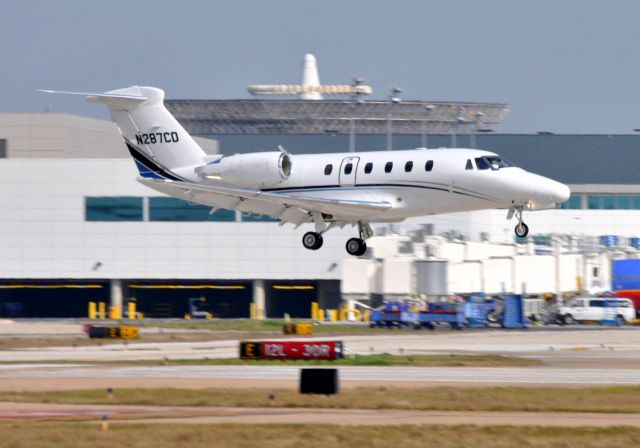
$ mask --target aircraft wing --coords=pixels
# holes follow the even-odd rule
[[[391,204],[387,202],[330,199],[295,195],[237,188],[231,186],[213,185],[206,185],[160,179],[139,178],[140,182],[150,187],[169,194],[184,196],[184,199],[196,203],[202,203],[216,207],[232,209],[259,214],[269,215],[282,221],[298,224],[310,221],[310,213],[315,212],[331,215],[338,221],[360,220],[369,216],[377,215],[391,208]]]

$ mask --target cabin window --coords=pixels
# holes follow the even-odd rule
[[[344,168],[344,174],[346,175],[350,175],[353,169],[353,164],[351,163],[347,163]]]
[[[324,173],[326,175],[330,175],[332,171],[332,164],[328,164],[325,166]]]
[[[430,160],[426,162],[425,167],[425,171],[432,171],[433,167],[433,162],[434,161]]]
[[[405,165],[405,172],[411,172],[413,167],[413,162],[411,161],[407,161]]]
[[[479,158],[475,158],[476,166],[478,170],[486,170],[490,168],[489,162],[483,157],[477,157]]]
[[[393,162],[387,162],[385,165],[385,173],[390,173],[392,170],[393,166]]]
[[[465,170],[473,170],[473,165],[471,161],[471,159],[468,159],[466,163]]]
[[[368,174],[372,172],[373,164],[374,163],[368,162],[370,163],[366,163],[364,170],[365,173]]]

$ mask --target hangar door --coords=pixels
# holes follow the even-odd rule
[[[153,283],[146,282],[132,282],[128,284],[126,296],[131,300],[135,300],[137,309],[147,317],[162,318],[181,317],[190,312],[190,299],[202,299],[191,301],[196,304],[198,311],[207,311],[220,318],[248,318],[250,305],[252,298],[252,289],[250,283],[213,283],[191,282]]]
[[[53,282],[22,281],[18,282],[0,284],[0,317],[51,318],[75,318],[88,317],[88,302],[110,302],[110,287],[108,283],[98,282]]]
[[[266,297],[266,303],[267,317],[272,318],[282,318],[285,313],[289,314],[292,318],[309,318],[311,314],[311,303],[318,300],[318,288],[316,282],[276,282],[267,283],[265,291]]]

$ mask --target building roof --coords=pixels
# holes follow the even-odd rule
[[[297,134],[333,133],[348,134],[353,120],[361,133],[386,134],[387,120],[391,118],[396,133],[405,134],[418,133],[425,129],[433,133],[447,133],[470,126],[493,129],[505,121],[509,108],[507,104],[495,103],[408,101],[393,103],[385,101],[312,100],[267,100],[247,99],[243,100],[165,100],[165,105],[191,134],[268,134],[272,133]]]

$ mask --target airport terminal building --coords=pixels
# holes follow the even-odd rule
[[[361,259],[349,259],[342,244],[357,231],[353,229],[332,229],[320,251],[306,251],[299,242],[307,226],[296,229],[264,217],[223,210],[210,215],[208,208],[161,195],[136,182],[137,171],[113,122],[56,113],[0,114],[0,220],[3,255],[0,259],[0,316],[29,317],[86,317],[88,301],[102,301],[121,306],[134,300],[139,311],[150,317],[180,317],[189,311],[189,299],[205,298],[203,307],[218,317],[248,317],[251,303],[265,317],[309,317],[311,302],[319,302],[321,308],[338,308],[345,298],[358,301],[415,295],[468,293],[481,289],[487,292],[570,293],[586,286],[608,287],[607,263],[613,258],[637,257],[640,215],[640,186],[635,168],[640,165],[640,135],[529,135],[477,132],[479,127],[450,124],[452,106],[442,104],[442,114],[432,113],[433,127],[410,115],[421,107],[407,106],[407,113],[384,117],[384,106],[371,105],[370,123],[355,123],[356,150],[385,150],[389,138],[383,118],[392,120],[392,149],[427,147],[472,146],[496,152],[523,168],[569,184],[574,195],[561,209],[525,214],[531,233],[527,242],[514,242],[512,221],[506,221],[504,210],[429,216],[399,224],[375,226],[369,252]],[[214,101],[172,100],[167,105],[207,152],[230,153],[272,150],[280,144],[292,153],[349,151],[351,126],[344,116],[336,116],[328,131],[314,122],[297,123],[294,116],[287,123],[259,125],[259,120],[246,120],[244,128],[239,117],[222,125],[215,112],[207,120],[205,111],[218,109]],[[446,261],[449,267],[444,289],[429,292],[397,284],[415,285],[416,261]],[[494,113],[496,123],[504,119],[505,105],[480,105],[484,117]],[[312,101],[327,114],[348,114],[349,107]]]

